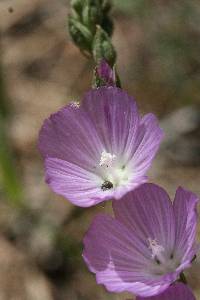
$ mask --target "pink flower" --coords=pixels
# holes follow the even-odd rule
[[[127,194],[119,201],[113,201],[114,217],[105,214],[99,215],[95,218],[84,239],[84,249],[83,256],[86,263],[91,271],[96,274],[97,283],[102,284],[106,287],[108,291],[117,292],[127,291],[140,296],[145,297],[156,295],[164,291],[174,282],[178,279],[181,272],[190,266],[193,259],[198,249],[195,241],[195,237],[197,221],[197,214],[196,207],[199,200],[196,195],[180,187],[176,192],[175,198],[172,204],[167,193],[160,187],[156,185],[145,183],[135,190]]]
[[[102,87],[88,92],[80,105],[76,104],[70,104],[56,113],[52,115],[46,120],[40,132],[39,141],[39,148],[44,158],[45,162],[46,181],[53,190],[55,192],[65,197],[76,205],[84,207],[91,206],[103,201],[113,198],[118,199],[141,184],[147,181],[146,173],[159,147],[163,134],[159,126],[156,117],[152,114],[147,114],[142,118],[139,114],[134,99],[128,96],[126,92],[116,87]]]

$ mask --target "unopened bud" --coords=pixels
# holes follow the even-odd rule
[[[71,0],[71,6],[76,12],[80,14],[83,8],[84,2],[83,0]]]
[[[69,16],[68,23],[69,31],[72,38],[75,44],[82,50],[91,51],[92,37],[92,35],[86,26],[85,26],[71,16]]]
[[[109,63],[109,65],[113,66],[116,60],[116,53],[114,48],[111,42],[109,37],[105,31],[99,26],[97,26],[97,28],[93,43],[93,56],[96,63],[97,64],[99,64],[103,58],[104,59]]]
[[[112,69],[107,62],[103,59],[102,60],[99,65],[95,68],[94,81],[94,83],[95,87],[106,86],[116,86],[116,79],[115,72],[115,68]]]
[[[82,13],[82,18],[83,22],[90,30],[94,35],[96,30],[96,25],[98,24],[100,25],[102,21],[103,16],[102,13],[102,9],[101,11],[100,7],[90,4],[84,6]]]
[[[121,85],[119,77],[117,73],[115,65],[114,66],[112,69],[107,62],[106,62],[104,58],[100,63],[95,69],[94,71],[93,82],[93,87],[96,88],[103,86],[116,86],[120,88],[121,88]]]

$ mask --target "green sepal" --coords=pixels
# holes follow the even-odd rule
[[[72,38],[75,44],[82,50],[86,50],[90,52],[91,52],[92,39],[93,39],[91,32],[89,31],[87,27],[82,24],[71,16],[69,16],[68,23],[69,31]]]
[[[93,52],[93,56],[96,63],[97,64],[103,59],[104,59],[109,63],[111,67],[113,66],[116,60],[116,52],[113,46],[107,33],[99,26],[97,26],[96,32],[93,43],[93,48],[92,46]]]
[[[86,1],[82,0],[71,0],[71,6],[80,16],[82,12],[82,10],[85,4],[83,3]]]

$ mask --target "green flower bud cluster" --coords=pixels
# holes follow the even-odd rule
[[[113,25],[112,21],[109,16],[111,5],[109,0],[71,0],[71,13],[68,20],[69,30],[71,36],[74,42],[79,48],[83,53],[94,58],[95,63],[99,63],[103,58],[112,66],[114,65],[116,58],[116,53],[110,38],[112,34],[113,30]]]

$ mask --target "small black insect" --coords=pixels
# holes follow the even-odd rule
[[[113,188],[113,183],[109,181],[105,181],[101,186],[101,189],[104,191],[108,190]]]

